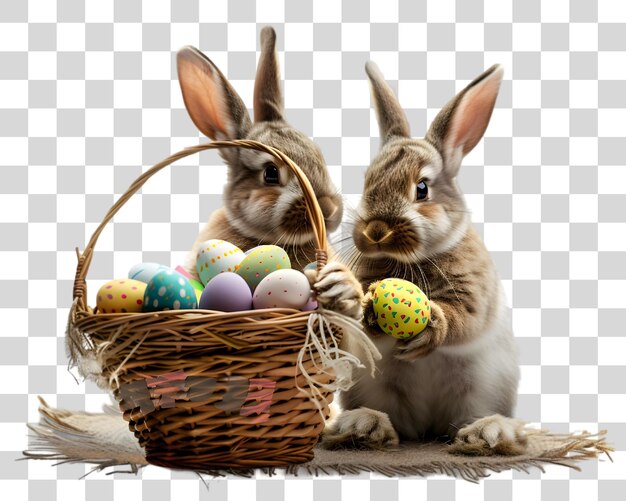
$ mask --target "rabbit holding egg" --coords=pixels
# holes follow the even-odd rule
[[[511,417],[515,406],[519,373],[516,345],[512,333],[509,311],[495,265],[472,223],[456,179],[462,160],[480,141],[490,120],[503,74],[502,67],[494,66],[475,79],[439,112],[423,140],[411,138],[408,121],[397,99],[376,65],[370,62],[366,66],[380,128],[381,148],[368,169],[353,235],[360,256],[355,272],[366,293],[364,301],[364,325],[383,356],[375,379],[362,370],[354,387],[340,394],[343,411],[325,431],[325,444],[329,447],[357,444],[372,447],[395,445],[401,439],[456,438],[458,444],[479,453],[515,453],[523,450],[525,442],[522,423]],[[396,339],[380,331],[373,309],[373,295],[379,281],[389,277],[405,279],[418,285],[430,299],[430,323],[421,333],[409,339]]]

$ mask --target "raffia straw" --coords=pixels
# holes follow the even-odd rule
[[[314,402],[320,414],[324,417],[323,409],[319,401],[323,398],[322,389],[330,392],[349,389],[354,383],[352,376],[353,369],[365,367],[359,358],[352,354],[339,348],[339,343],[333,333],[333,327],[341,329],[344,336],[351,336],[351,342],[358,346],[367,354],[372,376],[374,376],[374,359],[380,359],[381,355],[371,341],[362,331],[358,322],[323,309],[321,313],[314,313],[309,316],[306,336],[304,344],[298,354],[297,363],[299,371],[305,378],[309,390],[301,386],[296,381],[296,386]],[[308,351],[311,359],[315,360],[313,354],[318,355],[321,363],[321,367],[314,362],[314,366],[317,372],[332,373],[336,379],[329,383],[322,383],[316,380],[314,375],[310,374],[304,363],[304,356]]]

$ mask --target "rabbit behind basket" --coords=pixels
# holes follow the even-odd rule
[[[283,117],[283,104],[276,51],[276,34],[272,27],[264,27],[261,32],[261,52],[254,85],[254,124],[250,119],[243,101],[217,67],[197,49],[186,47],[179,51],[177,57],[178,74],[185,105],[192,120],[199,130],[213,140],[251,139],[259,141],[280,150],[298,164],[310,181],[325,219],[326,228],[329,233],[339,227],[343,212],[342,198],[332,183],[320,148],[308,137],[288,124]],[[275,165],[273,157],[266,153],[246,149],[228,148],[219,150],[228,167],[228,179],[224,191],[224,207],[214,211],[206,225],[202,228],[185,260],[184,266],[191,275],[197,277],[196,256],[201,244],[209,239],[220,239],[228,241],[244,250],[263,244],[276,244],[284,248],[290,256],[293,268],[302,269],[309,263],[316,260],[313,228],[308,220],[303,194],[295,176],[288,169]],[[362,291],[353,274],[340,262],[331,262],[319,272],[310,269],[305,272],[317,294],[318,303],[324,307],[357,319],[362,318],[360,305]]]
[[[380,127],[381,149],[366,172],[364,189],[353,236],[361,256],[355,272],[367,292],[364,303],[366,328],[383,356],[374,380],[363,370],[355,386],[340,395],[344,411],[325,432],[325,444],[329,447],[358,443],[370,446],[397,444],[398,440],[448,436],[480,453],[521,451],[525,440],[521,423],[511,418],[515,403],[519,374],[516,346],[512,333],[509,312],[495,265],[472,224],[456,179],[463,157],[473,149],[482,137],[492,114],[503,73],[500,67],[494,66],[472,82],[441,110],[423,140],[411,138],[407,119],[397,99],[376,66],[368,62],[367,69]],[[422,333],[409,340],[397,340],[379,330],[372,308],[372,293],[379,280],[391,277],[403,278],[416,283],[431,298],[431,322]]]
[[[336,230],[341,220],[343,211],[342,198],[332,183],[320,148],[304,134],[290,126],[283,117],[283,103],[276,50],[276,36],[273,28],[265,27],[261,32],[261,51],[254,87],[254,123],[250,118],[243,101],[214,63],[196,49],[187,46],[178,52],[177,61],[179,80],[185,104],[191,118],[200,131],[213,140],[252,139],[279,149],[293,160],[305,173],[312,185],[323,213],[328,231]],[[224,207],[215,211],[199,234],[185,262],[186,270],[196,277],[195,263],[197,251],[204,241],[215,238],[226,240],[245,250],[261,244],[280,244],[289,254],[294,268],[300,269],[316,259],[312,227],[308,221],[303,195],[296,178],[285,168],[276,165],[273,157],[266,153],[250,150],[228,148],[219,150],[228,167],[228,178],[223,197]]]

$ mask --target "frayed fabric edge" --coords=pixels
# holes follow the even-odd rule
[[[317,476],[328,475],[358,475],[365,472],[374,472],[390,477],[425,477],[429,475],[442,474],[476,483],[493,472],[499,473],[510,469],[526,473],[535,468],[545,472],[544,465],[559,465],[580,471],[577,462],[605,455],[612,461],[610,454],[614,449],[605,442],[606,432],[590,433],[553,434],[545,430],[528,429],[528,433],[535,437],[548,439],[555,447],[533,457],[526,456],[499,456],[498,463],[490,462],[485,454],[478,459],[475,454],[450,447],[450,451],[455,457],[454,461],[437,461],[418,465],[388,466],[356,462],[352,464],[330,463],[317,465],[313,462],[277,467],[250,469],[210,469],[195,472],[201,477],[205,475],[213,477],[235,476],[247,478],[252,477],[259,471],[269,476],[280,472],[297,477],[301,473]],[[148,464],[140,449],[112,457],[111,451],[92,442],[93,437],[85,438],[88,434],[64,420],[61,415],[42,401],[42,422],[38,424],[28,424],[34,439],[31,449],[23,452],[23,459],[49,460],[56,461],[55,465],[69,463],[92,465],[89,473],[111,469],[108,473],[138,473],[139,469]],[[468,456],[468,464],[458,464],[459,455]],[[80,454],[86,450],[90,451],[91,458]],[[99,452],[94,454],[94,447],[100,446]],[[76,439],[84,442],[76,447]],[[128,471],[117,468],[128,467]]]

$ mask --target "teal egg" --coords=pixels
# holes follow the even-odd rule
[[[143,303],[143,311],[148,312],[197,308],[197,297],[194,289],[188,278],[173,270],[170,269],[157,272],[147,285]]]

